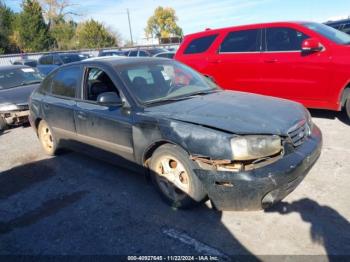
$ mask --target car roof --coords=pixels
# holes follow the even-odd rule
[[[213,33],[220,33],[220,32],[232,29],[247,29],[257,27],[261,27],[274,25],[276,26],[280,25],[295,24],[301,25],[300,24],[308,22],[309,21],[281,21],[277,22],[271,22],[261,23],[249,24],[233,26],[221,28],[213,29],[208,28],[208,29],[194,33],[186,35],[186,37],[188,37],[200,35],[207,35]]]
[[[121,56],[119,57],[114,56],[110,57],[106,57],[103,59],[97,59],[88,61],[86,60],[81,61],[69,64],[85,64],[91,62],[97,63],[106,64],[106,63],[112,66],[120,66],[132,64],[141,64],[150,62],[163,61],[164,63],[164,59],[160,58],[146,57],[125,57]]]
[[[29,66],[21,65],[0,65],[0,71],[3,70],[9,70],[18,68],[18,69],[22,68],[26,68]]]
[[[42,57],[44,56],[59,55],[78,55],[81,53],[71,53],[67,52],[65,53],[55,53],[43,54]]]
[[[97,57],[93,57],[85,59],[84,61],[100,61],[107,60],[111,58],[122,59],[126,57],[123,56],[101,56]]]
[[[34,59],[25,58],[21,58],[13,61],[15,62],[20,61],[21,62],[34,61],[38,61]]]

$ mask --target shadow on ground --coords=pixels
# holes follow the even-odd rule
[[[337,119],[340,121],[345,124],[350,125],[350,120],[343,111],[340,112],[328,110],[313,109],[309,109],[310,113],[311,113],[312,117],[316,118],[333,119]]]
[[[225,260],[230,260],[229,255],[250,255],[250,261],[257,260],[221,222],[222,213],[211,209],[203,204],[191,210],[181,210],[170,207],[162,202],[150,183],[143,176],[76,153],[68,153],[60,156],[31,163],[13,168],[0,174],[0,211],[10,207],[20,206],[15,212],[16,216],[12,218],[10,213],[0,219],[0,254],[68,254],[72,255],[91,254],[153,255],[157,254],[198,255],[213,255]]]
[[[281,202],[279,203],[264,212],[276,212],[283,215],[295,212],[301,216],[302,220],[310,224],[310,236],[313,242],[323,245],[328,255],[330,255],[330,260],[337,259],[336,257],[332,257],[332,255],[350,255],[350,225],[349,221],[332,208],[328,206],[322,206],[315,201],[307,198],[302,199],[291,203]]]

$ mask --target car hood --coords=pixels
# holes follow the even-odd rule
[[[151,107],[145,108],[145,114],[151,115],[155,117],[161,117],[205,126],[236,134],[266,134],[287,135],[289,129],[299,122],[306,119],[306,112],[303,106],[298,103],[287,100],[271,97],[241,92],[231,91],[221,91],[214,93],[195,97],[188,99]]]
[[[28,104],[29,97],[32,92],[35,88],[39,86],[39,84],[33,84],[31,85],[21,86],[13,88],[8,89],[0,90],[0,104],[6,103],[17,104],[15,105],[24,104]]]

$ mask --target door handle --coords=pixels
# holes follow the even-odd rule
[[[279,61],[276,59],[268,59],[263,61],[266,63],[276,63]]]
[[[78,118],[82,120],[86,120],[87,118],[87,114],[83,112],[78,112],[77,115]]]

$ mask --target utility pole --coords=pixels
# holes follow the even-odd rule
[[[131,45],[133,46],[133,41],[132,32],[130,20],[129,10],[127,7],[127,13],[129,26],[130,36]]]

